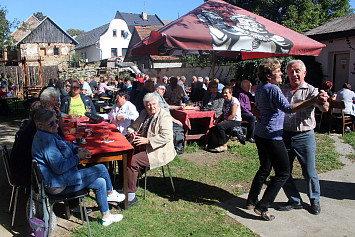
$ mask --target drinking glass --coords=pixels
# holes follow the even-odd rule
[[[85,137],[85,133],[86,125],[77,125],[76,134],[76,142],[79,143],[83,142],[84,140],[83,138]]]
[[[70,120],[71,128],[77,128],[77,119],[78,119],[76,110],[74,110],[72,116],[71,114]]]
[[[104,142],[108,142],[109,140],[109,135],[110,131],[108,126],[104,126],[103,129],[103,140]]]

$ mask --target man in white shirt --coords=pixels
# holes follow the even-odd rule
[[[82,93],[87,96],[92,97],[93,95],[92,89],[91,88],[89,84],[81,77],[80,79],[79,77],[79,82],[82,87]]]

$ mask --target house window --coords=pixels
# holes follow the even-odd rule
[[[122,48],[122,56],[126,57],[125,56],[126,54],[128,49],[126,48]]]
[[[125,38],[125,31],[123,30],[121,30],[121,37],[124,38]]]
[[[117,57],[117,48],[111,48],[111,57]]]
[[[42,47],[40,49],[40,56],[46,56],[46,48]]]
[[[113,37],[117,37],[117,30],[115,28],[113,31]]]
[[[56,54],[58,57],[59,53],[59,47],[58,46],[54,46],[53,51],[55,56]]]

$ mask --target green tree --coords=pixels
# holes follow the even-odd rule
[[[7,10],[3,6],[2,8],[0,4],[0,50],[2,50],[8,45],[12,45],[13,41],[14,41],[12,36],[11,35],[11,29],[16,27],[18,25],[18,21],[16,19],[12,21],[12,22],[6,19]]]
[[[84,33],[86,32],[84,30],[72,29],[68,29],[67,32],[69,35],[73,37]]]
[[[33,13],[34,16],[40,21],[41,21],[47,16],[44,16],[42,12],[36,12],[38,13]]]
[[[350,8],[349,0],[227,0],[225,1],[240,7],[278,23],[299,32],[304,32],[323,24],[337,17],[347,16],[354,11]]]

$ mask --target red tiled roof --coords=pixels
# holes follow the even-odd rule
[[[163,27],[164,26],[135,26],[137,32],[141,40],[149,36],[151,32],[152,31],[156,31]]]

